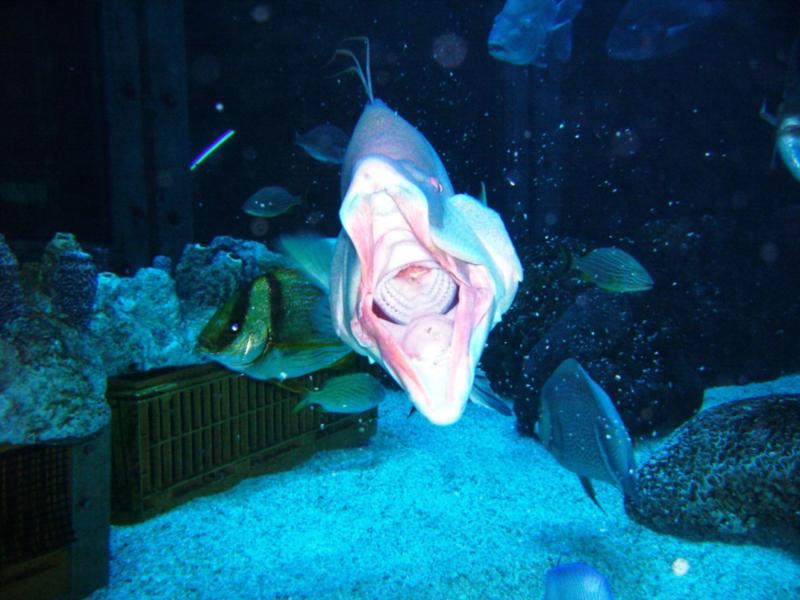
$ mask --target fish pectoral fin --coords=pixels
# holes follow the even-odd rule
[[[580,482],[584,490],[588,496],[597,507],[605,514],[607,514],[600,504],[596,497],[596,493],[594,489],[591,481],[588,477],[582,476],[578,476]]]
[[[492,389],[488,378],[482,368],[478,366],[475,371],[473,387],[468,398],[473,402],[494,410],[506,416],[512,416],[513,413],[508,401],[503,398]]]

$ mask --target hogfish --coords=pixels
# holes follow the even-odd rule
[[[436,425],[452,424],[460,418],[473,386],[475,372],[489,332],[510,306],[522,277],[522,266],[499,214],[467,194],[455,194],[443,163],[424,135],[373,95],[369,65],[369,44],[367,38],[357,38],[366,44],[365,69],[350,50],[337,50],[337,54],[350,58],[369,98],[353,132],[344,157],[341,179],[342,202],[339,213],[343,228],[337,240],[330,275],[331,312],[335,331],[350,348],[380,364],[408,394],[416,409]]]

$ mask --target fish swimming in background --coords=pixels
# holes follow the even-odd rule
[[[435,424],[451,424],[459,419],[472,389],[476,369],[488,335],[511,304],[522,276],[522,267],[500,216],[469,195],[455,194],[444,166],[432,146],[419,131],[373,96],[369,66],[369,44],[363,37],[366,47],[365,69],[348,49],[335,52],[352,60],[369,98],[351,138],[343,163],[341,185],[343,199],[339,214],[343,228],[337,240],[330,276],[330,311],[336,333],[351,348],[381,365],[405,391],[419,411]],[[315,258],[302,256],[303,247],[295,258],[301,265]]]
[[[572,21],[582,8],[584,0],[507,0],[502,10],[495,18],[488,40],[489,53],[495,59],[519,66],[534,64],[538,67],[547,67],[549,57],[553,56],[560,62],[567,62],[571,56],[572,44]]]
[[[576,474],[589,497],[599,506],[590,479],[598,479],[613,484],[629,496],[636,497],[635,464],[630,436],[609,397],[601,387],[592,379],[575,359],[569,358],[564,361],[547,380],[541,390],[540,414],[536,429],[538,435],[545,447],[563,467]]]
[[[246,202],[242,205],[242,210],[249,215],[261,218],[270,218],[283,214],[293,207],[301,203],[300,197],[290,194],[285,188],[277,186],[268,186],[260,189],[248,198]]]
[[[610,247],[596,249],[581,257],[572,257],[572,267],[580,271],[583,279],[596,285],[605,291],[626,293],[650,290],[654,284],[652,278],[642,265],[629,254],[617,248]]]
[[[331,323],[327,293],[298,270],[276,266],[265,274],[240,287],[212,317],[201,332],[197,342],[197,351],[233,370],[241,372],[257,379],[283,379],[300,376],[332,366],[352,352],[336,335]]]
[[[336,126],[326,124],[315,127],[303,134],[295,133],[294,143],[302,148],[311,157],[323,163],[340,164],[342,163],[349,139],[346,133]]]
[[[729,9],[725,0],[629,0],[620,13],[608,37],[606,46],[608,55],[613,59],[639,61],[667,56],[702,40],[712,26],[728,13]]]
[[[554,566],[547,571],[545,578],[545,591],[544,600],[613,600],[611,588],[606,578],[600,573],[588,564],[578,562]]]
[[[376,378],[369,374],[364,372],[337,376],[326,381],[320,389],[306,392],[299,403],[291,411],[295,413],[313,405],[319,406],[324,412],[352,414],[364,412],[378,406],[385,398],[386,390]]]
[[[800,37],[795,39],[790,52],[785,81],[782,101],[778,109],[777,117],[767,113],[766,100],[762,105],[760,116],[776,128],[775,143],[775,149],[780,156],[784,164],[796,180],[800,181]]]

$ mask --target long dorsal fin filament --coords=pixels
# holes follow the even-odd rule
[[[371,76],[370,63],[370,54],[369,39],[365,36],[359,36],[347,38],[342,42],[353,41],[363,42],[365,46],[365,58],[363,66],[353,52],[347,49],[336,49],[333,56],[332,61],[338,56],[344,56],[353,62],[353,66],[333,74],[331,77],[337,77],[347,73],[355,73],[361,81],[370,102],[374,101]]]

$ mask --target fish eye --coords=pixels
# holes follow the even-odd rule
[[[230,326],[230,331],[235,333],[239,331],[240,327],[241,326],[237,323],[232,323]]]

